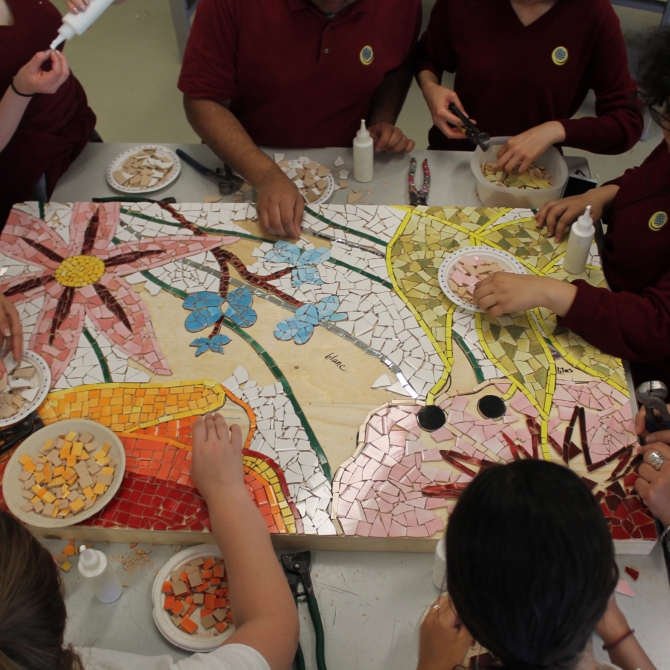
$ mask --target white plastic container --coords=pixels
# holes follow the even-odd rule
[[[82,35],[104,12],[115,0],[92,0],[86,10],[77,14],[68,13],[63,17],[58,36],[51,44],[50,48],[54,49],[67,40],[71,39],[77,35]]]
[[[354,176],[357,181],[363,183],[369,182],[373,179],[374,169],[374,145],[372,137],[366,127],[364,120],[361,120],[361,127],[356,136],[353,143],[354,169]]]
[[[446,539],[442,538],[438,543],[436,549],[432,577],[434,586],[441,592],[446,591]]]
[[[479,146],[471,155],[471,169],[476,180],[478,196],[483,204],[488,207],[520,207],[537,209],[548,202],[559,198],[568,177],[568,167],[561,153],[553,146],[537,158],[534,162],[546,168],[553,178],[554,186],[547,189],[523,189],[509,188],[497,186],[486,180],[482,174],[481,167],[484,162],[496,162],[498,150],[511,138],[507,137],[496,137],[491,139],[490,148],[485,153]]]
[[[123,590],[122,584],[113,567],[103,553],[94,549],[89,549],[83,544],[80,548],[80,554],[78,564],[78,570],[84,580],[89,586],[97,598],[104,603],[110,603],[115,601],[120,597]]]
[[[590,214],[592,206],[588,205],[583,215],[579,217],[570,230],[567,247],[564,259],[563,266],[564,270],[570,274],[576,275],[584,272],[595,233],[595,229]]]

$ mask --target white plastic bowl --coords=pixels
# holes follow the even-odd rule
[[[510,138],[506,137],[493,137],[489,149],[485,152],[478,146],[473,153],[471,159],[471,169],[476,180],[478,196],[483,204],[488,207],[519,207],[537,209],[548,202],[559,198],[568,177],[568,167],[562,155],[555,147],[551,147],[534,161],[548,170],[553,178],[554,186],[547,189],[523,189],[500,187],[486,180],[482,174],[481,167],[484,162],[495,162],[498,151]]]

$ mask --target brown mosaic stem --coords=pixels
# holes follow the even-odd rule
[[[214,336],[219,334],[223,323],[224,318],[223,314],[217,321],[214,325],[213,329],[209,336],[208,335],[209,339],[213,338]]]

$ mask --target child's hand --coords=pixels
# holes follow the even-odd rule
[[[560,316],[564,316],[568,312],[578,289],[573,285],[550,278],[503,272],[499,272],[481,281],[476,285],[473,297],[477,305],[491,316],[496,317],[506,314],[523,311],[537,307],[547,307]]]
[[[555,236],[555,242],[560,242],[567,228],[579,218],[585,211],[587,206],[591,205],[591,218],[595,222],[601,219],[606,205],[612,200],[619,187],[614,187],[614,195],[611,195],[612,187],[608,186],[591,190],[584,194],[552,201],[543,205],[536,215],[537,227],[541,227],[546,224],[548,237]]]
[[[438,598],[431,607],[424,619],[420,627],[419,659],[417,670],[449,670],[463,663],[469,647],[475,642],[458,617],[448,596],[444,595]]]
[[[7,352],[11,351],[16,361],[20,362],[22,357],[23,349],[23,333],[18,311],[12,302],[11,302],[2,294],[0,294],[0,347],[7,342]],[[0,359],[0,376],[6,372],[6,368],[2,359]]]
[[[230,491],[241,490],[245,492],[241,447],[242,443],[241,428],[237,425],[233,425],[229,428],[223,416],[209,414],[195,422],[193,430],[193,458],[191,468],[191,475],[198,490],[208,502]]]
[[[36,93],[49,94],[55,93],[71,74],[66,58],[58,50],[48,50],[43,52],[38,52],[27,64],[22,67],[14,78],[14,85],[21,94],[31,95]],[[50,71],[43,71],[42,64],[51,59],[52,67]]]

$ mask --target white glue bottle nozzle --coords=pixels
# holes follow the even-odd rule
[[[573,225],[576,229],[578,233],[586,234],[590,233],[593,227],[593,222],[591,216],[591,205],[588,205],[583,215],[581,215]]]
[[[101,561],[98,552],[89,549],[84,545],[80,545],[80,555],[79,562],[87,571],[94,571],[100,567]]]
[[[51,44],[50,47],[51,49],[55,49],[61,44],[67,40],[71,39],[77,34],[74,28],[70,24],[66,23],[62,23],[62,24],[59,28],[58,35]]]
[[[356,139],[360,140],[366,140],[371,137],[369,131],[367,130],[365,120],[361,120],[361,127],[357,133]]]

